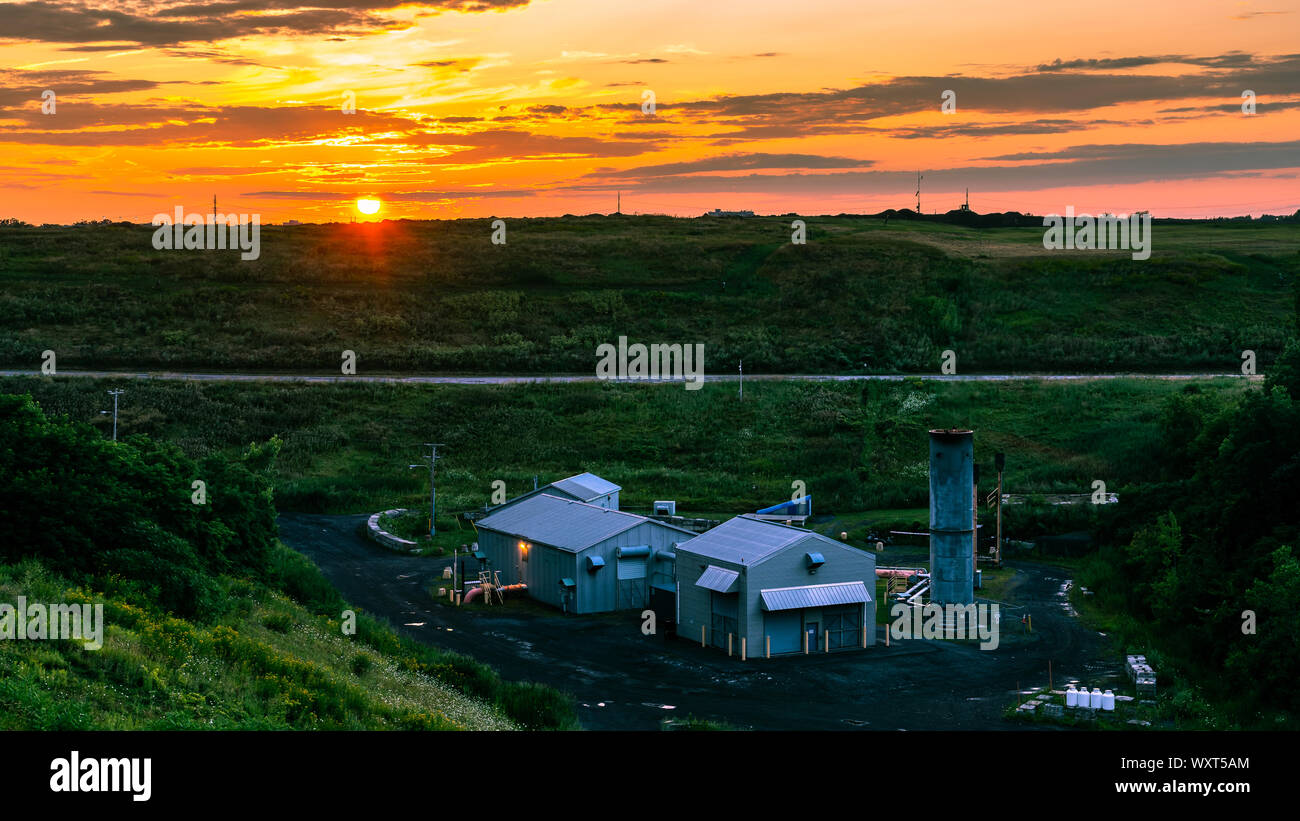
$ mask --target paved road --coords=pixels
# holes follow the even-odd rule
[[[595,375],[493,375],[471,376],[333,375],[298,374],[104,371],[77,371],[59,370],[56,376],[74,378],[224,382],[296,382],[319,383],[356,382],[414,384],[459,384],[591,383],[600,381]],[[1262,375],[1244,376],[1239,373],[1209,373],[1154,374],[1146,373],[1076,374],[1024,373],[1020,374],[914,374],[908,375],[760,374],[744,375],[745,381],[901,381],[911,379],[964,382],[1031,381],[1085,381],[1127,379],[1160,380],[1202,380],[1216,378],[1263,379]],[[736,374],[706,374],[701,381],[736,382],[741,378]],[[39,370],[0,370],[0,376],[43,376]],[[657,381],[680,382],[684,380],[665,379]]]
[[[540,681],[570,692],[578,702],[580,720],[586,729],[655,730],[666,717],[692,715],[757,729],[1009,729],[1001,713],[1015,699],[1016,689],[1047,684],[1047,658],[1052,658],[1057,686],[1072,677],[1103,686],[1120,678],[1120,659],[1105,655],[1102,638],[1064,610],[1060,593],[1065,573],[1034,564],[1019,565],[1006,597],[1033,613],[1033,637],[1006,635],[1020,632],[1020,610],[1005,610],[1002,647],[990,652],[943,642],[895,642],[862,651],[741,662],[687,640],[641,635],[639,618],[632,614],[577,618],[538,608],[454,608],[437,603],[425,590],[438,584],[447,560],[401,555],[380,548],[359,535],[365,516],[334,516],[286,513],[278,517],[282,541],[313,559],[351,604],[390,621],[399,631],[427,643],[468,654],[495,667],[505,678]],[[881,564],[907,564],[917,560],[920,551],[890,548]]]

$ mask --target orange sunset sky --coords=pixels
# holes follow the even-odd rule
[[[543,216],[613,211],[619,191],[624,212],[696,215],[716,207],[771,213],[859,213],[914,206],[917,169],[923,172],[923,211],[955,209],[967,188],[976,211],[1085,212],[1150,210],[1156,217],[1291,213],[1300,208],[1300,2],[1039,2],[677,2],[589,0],[432,0],[428,2],[301,0],[168,0],[39,0],[0,4],[0,215],[35,223],[107,218],[142,222],[178,206],[205,213],[215,194],[222,212],[259,213],[263,222],[349,220],[360,196],[384,201],[378,217]],[[955,91],[956,112],[941,113],[942,94]],[[1241,111],[1246,89],[1256,93],[1255,114]],[[55,92],[55,113],[42,113],[44,91]],[[647,89],[656,96],[653,115],[641,110]],[[343,113],[347,93],[355,96],[356,113]]]

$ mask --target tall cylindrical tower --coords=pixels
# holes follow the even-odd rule
[[[935,603],[973,604],[974,558],[972,547],[974,535],[973,436],[971,430],[930,430],[930,598]]]

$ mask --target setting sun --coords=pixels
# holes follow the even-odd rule
[[[356,205],[357,209],[363,214],[370,215],[376,214],[380,209],[382,204],[380,200],[376,199],[364,199],[357,199]]]

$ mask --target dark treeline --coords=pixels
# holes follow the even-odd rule
[[[1262,391],[1250,392],[1226,407],[1193,388],[1165,402],[1157,474],[1127,494],[1108,525],[1109,535],[1084,579],[1106,606],[1127,613],[1144,628],[1168,661],[1208,698],[1227,707],[1231,718],[1242,726],[1264,726],[1280,712],[1300,714],[1300,563],[1296,554],[1300,538],[1300,342],[1292,341],[1269,375]],[[1188,695],[1188,713],[1196,699]]]

